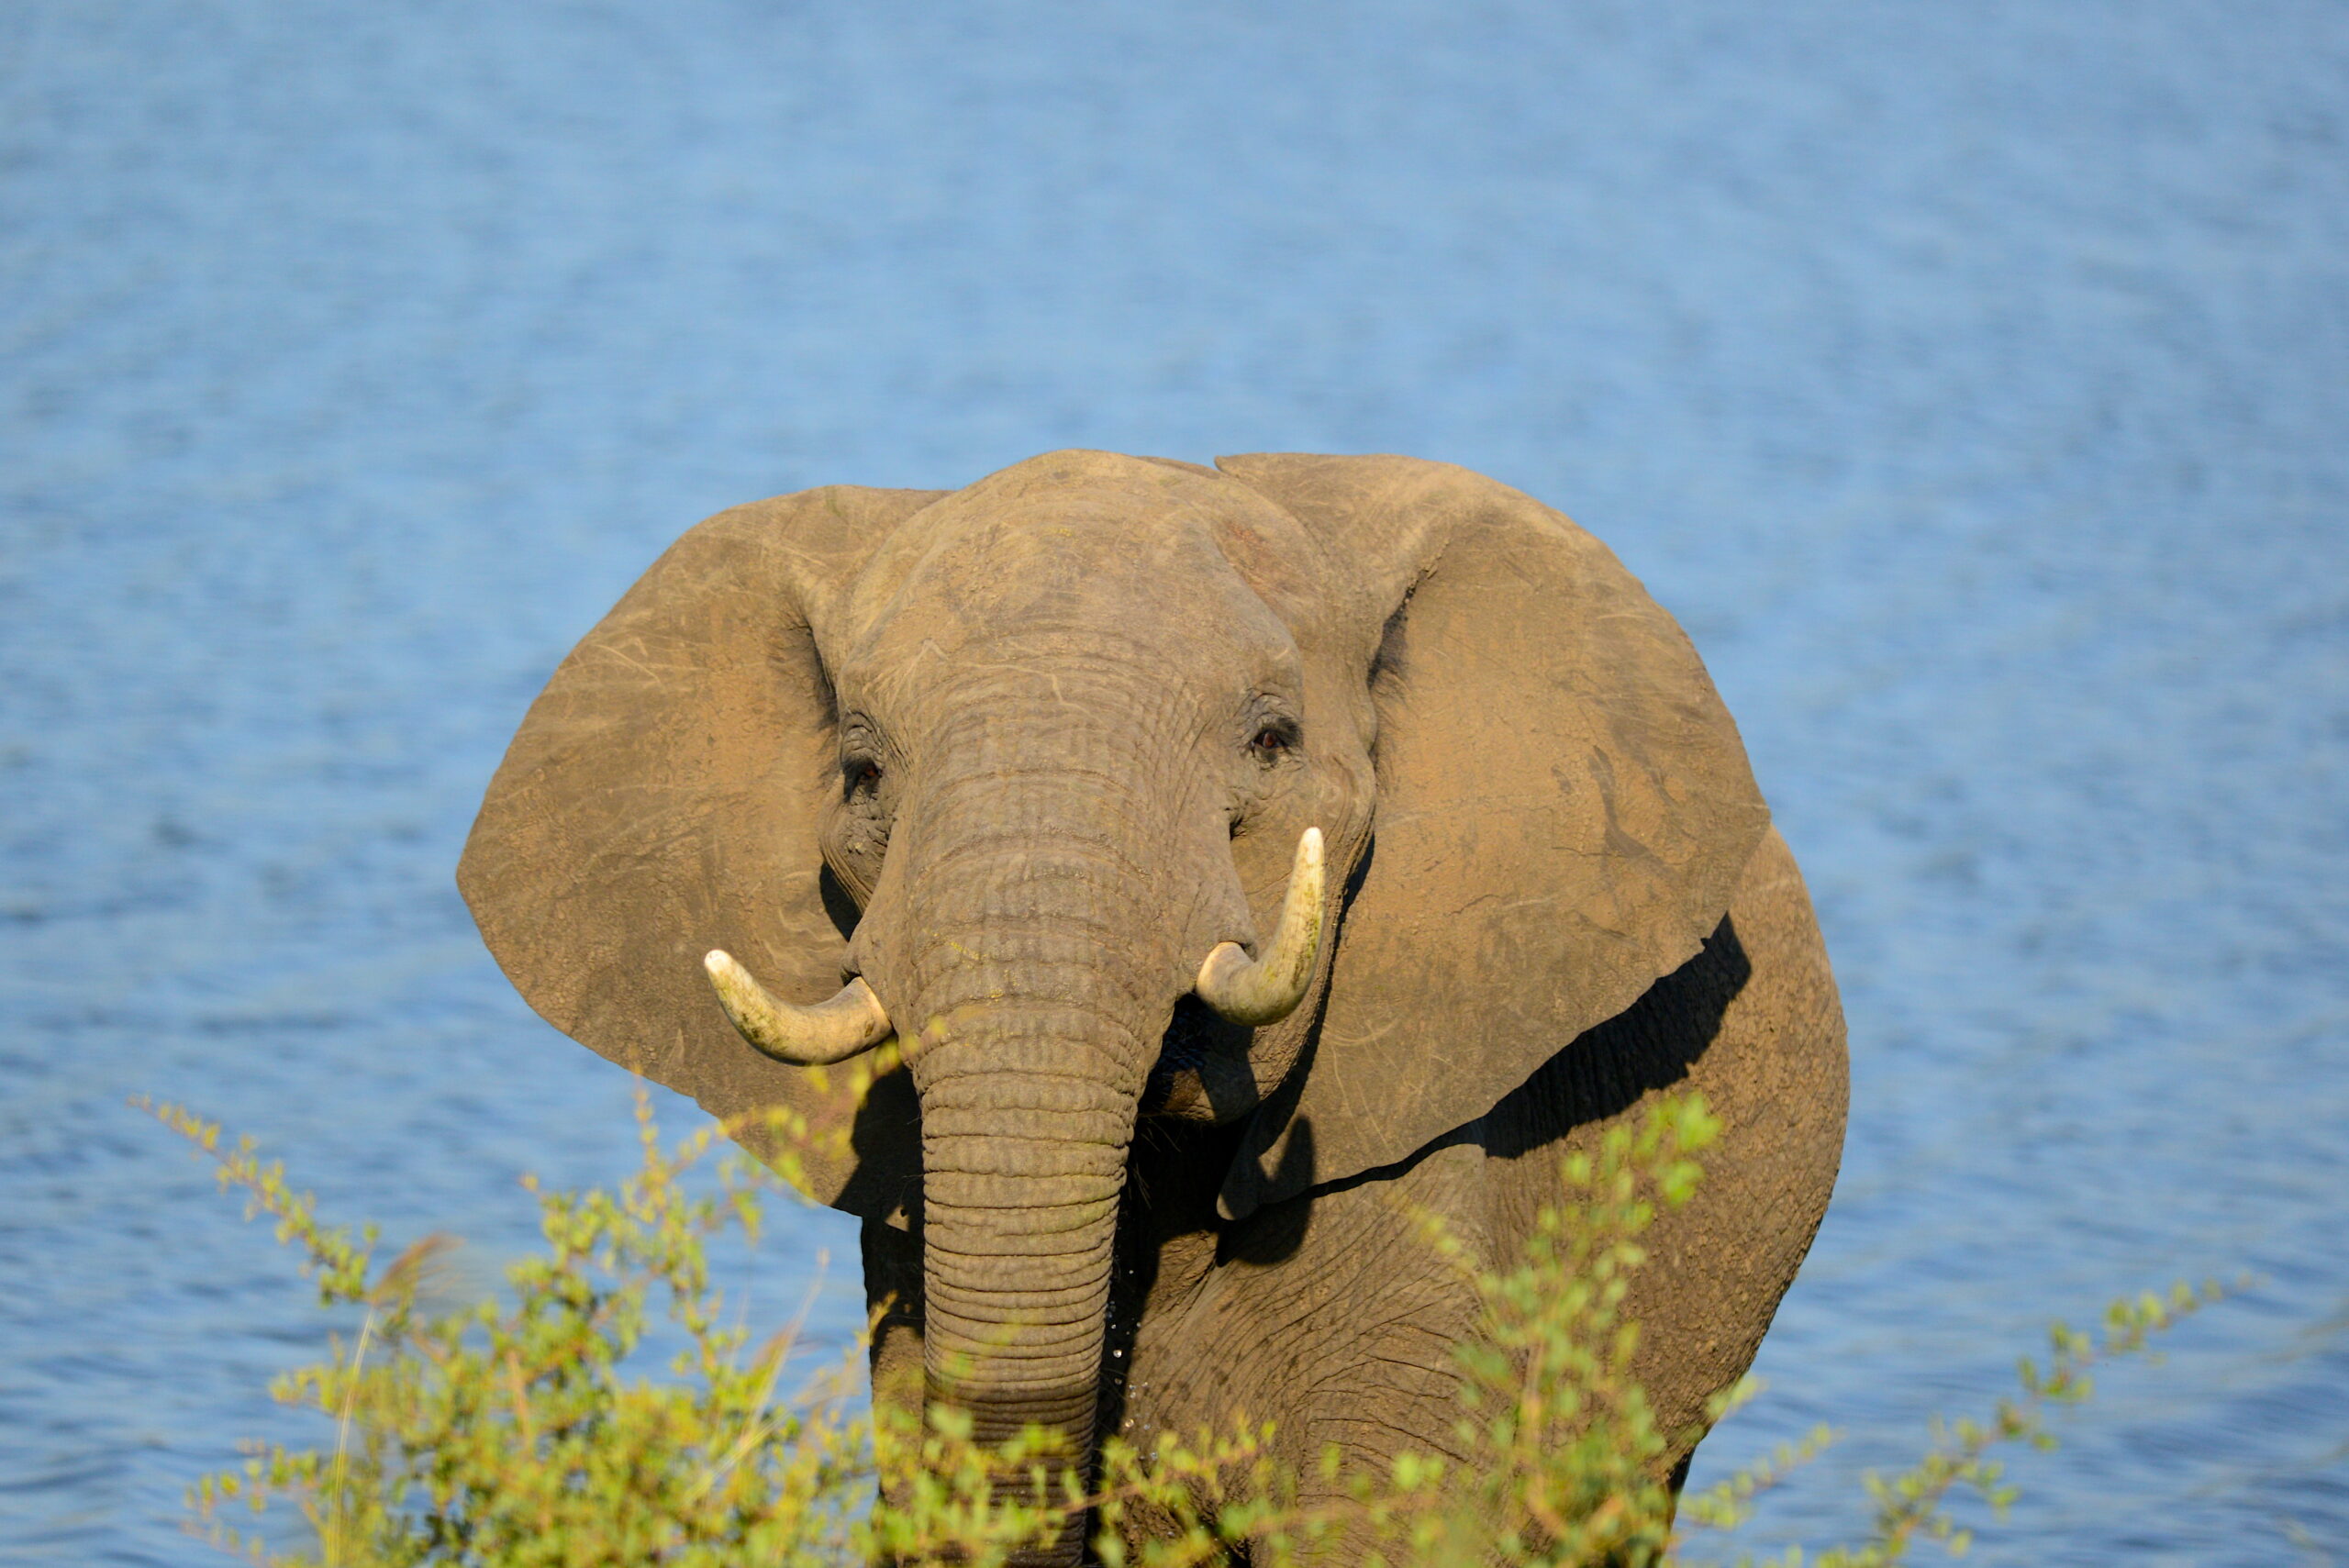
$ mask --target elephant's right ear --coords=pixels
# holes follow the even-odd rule
[[[818,1003],[839,990],[846,938],[826,906],[817,829],[821,804],[837,779],[832,698],[813,631],[823,606],[900,523],[943,493],[834,486],[736,508],[696,526],[668,550],[562,662],[527,716],[491,784],[457,873],[460,887],[496,961],[536,1012],[600,1054],[686,1095],[722,1118],[781,1103],[818,1120],[844,1112],[841,1084],[766,1059],[740,1038],[713,996],[701,959],[713,947],[731,951],[783,999]],[[854,1152],[803,1153],[812,1196],[853,1212],[885,1218],[919,1180],[918,1137],[911,1098],[898,1073],[878,1084],[854,1125]]]
[[[1533,498],[1464,469],[1404,457],[1261,454],[1219,460],[1220,469],[1291,513],[1328,552],[1337,628],[1314,643],[1366,683],[1376,710],[1375,835],[1341,929],[1311,1065],[1258,1108],[1222,1195],[1229,1215],[1400,1160],[1484,1114],[1542,1065],[1693,956],[1717,927],[1769,818],[1733,725],[1687,638],[1601,543]]]

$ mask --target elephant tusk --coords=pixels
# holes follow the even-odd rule
[[[1261,960],[1252,960],[1241,946],[1228,941],[1218,944],[1201,964],[1195,985],[1197,995],[1228,1022],[1255,1027],[1278,1021],[1297,1007],[1309,988],[1316,969],[1323,917],[1323,840],[1319,828],[1307,828],[1300,839],[1279,921],[1271,946]]]
[[[721,1006],[743,1039],[768,1057],[796,1066],[819,1066],[838,1062],[877,1045],[893,1032],[885,1008],[861,975],[851,980],[833,998],[813,1006],[802,1006],[776,1000],[748,971],[723,951],[712,950],[704,961]]]

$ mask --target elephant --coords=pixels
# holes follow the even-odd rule
[[[1636,1362],[1681,1480],[1709,1397],[1746,1369],[1824,1214],[1841,1155],[1848,1080],[1839,998],[1803,881],[1760,795],[1736,728],[1687,636],[1604,546],[1553,509],[1465,468],[1397,456],[1249,455],[1191,462],[1068,450],[1026,460],[955,492],[828,486],[727,510],[685,532],[568,656],[528,713],[484,798],[458,879],[490,950],[527,1001],[559,1030],[728,1118],[777,1104],[849,1129],[798,1169],[811,1196],[861,1218],[877,1400],[962,1409],[987,1442],[1039,1424],[1072,1446],[1267,1416],[1309,1491],[1325,1444],[1364,1460],[1457,1448],[1453,1347],[1478,1327],[1474,1292],[1432,1255],[1408,1216],[1434,1213],[1478,1255],[1506,1261],[1560,1188],[1559,1160],[1668,1092],[1700,1089],[1723,1126],[1696,1198],[1657,1218],[1626,1310],[1643,1325]],[[852,1106],[834,1062],[891,1038],[897,1056]],[[1076,1562],[1077,1535],[1022,1561]]]

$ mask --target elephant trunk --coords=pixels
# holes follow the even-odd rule
[[[1064,1436],[1075,1455],[1089,1451],[1097,1393],[1115,1225],[1134,1112],[1134,1100],[1052,1073],[990,1075],[984,1095],[933,1089],[924,1102],[924,1218],[928,1397],[970,1411],[979,1440],[999,1443],[1032,1422]],[[1061,1126],[1010,1134],[993,1128],[1007,1095]]]
[[[1095,773],[1079,787],[1065,780],[1011,782],[1027,819],[1012,833],[1000,822],[1002,794],[977,795],[967,815],[944,808],[923,824],[919,876],[908,886],[903,974],[925,1039],[912,1063],[922,1113],[926,1398],[970,1413],[977,1440],[997,1444],[1034,1423],[1059,1436],[1084,1473],[1095,1436],[1115,1229],[1139,1098],[1157,1040],[1186,983],[1156,902],[1164,867],[1145,871],[1130,858],[1133,809]],[[1074,1562],[1080,1540],[1074,1525],[1056,1551],[1016,1562]]]

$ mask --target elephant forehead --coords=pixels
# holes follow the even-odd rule
[[[897,665],[927,646],[952,652],[1045,632],[1196,656],[1218,642],[1276,654],[1289,646],[1286,630],[1251,582],[1231,559],[1233,545],[1245,544],[1252,558],[1276,559],[1261,524],[1295,526],[1284,516],[1248,517],[1267,508],[1242,487],[1166,464],[1130,459],[1055,467],[1050,458],[1034,460],[940,501],[916,516],[869,562],[852,594],[859,657]]]

